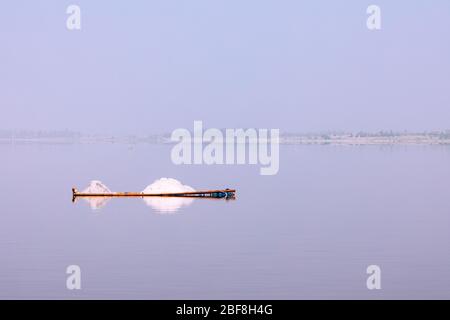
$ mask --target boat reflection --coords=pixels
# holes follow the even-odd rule
[[[155,213],[164,214],[172,214],[177,212],[181,209],[190,206],[194,202],[197,197],[139,197],[142,198],[145,204],[153,209]],[[93,197],[88,197],[86,195],[83,199],[90,207],[94,211],[98,210],[104,207],[113,197],[101,197],[97,196]],[[201,199],[213,201],[221,201],[221,199],[209,198],[201,198]],[[229,197],[224,201],[235,200],[235,197]],[[72,199],[73,203],[77,201],[78,197],[73,197]]]
[[[183,207],[187,207],[193,203],[195,199],[187,197],[175,197],[171,198],[165,197],[142,197],[145,204],[153,209],[156,213],[165,214],[171,214],[175,213]],[[100,209],[106,205],[110,201],[112,197],[83,197],[83,200],[89,205],[91,209],[95,211]],[[74,196],[73,201],[74,203],[78,198]]]

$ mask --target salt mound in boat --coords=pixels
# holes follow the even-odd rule
[[[96,180],[93,180],[87,188],[82,191],[82,193],[102,194],[108,193],[112,193],[110,189],[100,181]]]
[[[191,187],[187,185],[183,185],[180,181],[172,178],[163,178],[156,180],[151,184],[145,188],[142,192],[147,194],[172,193],[193,192],[196,190]]]
[[[184,206],[189,206],[193,202],[193,198],[163,198],[145,197],[144,202],[151,207],[158,213],[174,213]],[[193,192],[196,190],[188,185],[184,185],[179,181],[172,178],[162,178],[157,180],[156,180],[150,185],[145,188],[142,192],[148,194],[170,193]]]

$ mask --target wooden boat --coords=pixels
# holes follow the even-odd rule
[[[173,193],[165,193],[153,194],[134,192],[123,192],[101,193],[85,193],[79,192],[76,188],[72,188],[73,200],[74,202],[77,197],[178,197],[201,198],[217,198],[234,199],[236,191],[235,189],[212,190],[200,191],[189,192]]]

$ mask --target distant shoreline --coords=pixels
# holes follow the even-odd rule
[[[403,136],[398,136],[388,137],[382,136],[360,137],[338,136],[328,138],[314,137],[316,138],[294,137],[284,137],[280,138],[280,144],[297,144],[301,145],[316,144],[325,145],[323,144],[342,145],[450,145],[450,138],[444,138],[432,136],[412,135],[405,135]]]
[[[305,133],[287,132],[281,132],[279,139],[280,144],[285,145],[397,145],[450,145],[450,130],[441,130],[417,132],[399,131],[391,131],[366,132],[362,131],[357,132],[333,131],[326,131]],[[138,144],[144,143],[153,144],[173,144],[177,142],[171,141],[171,133],[150,134],[145,136],[129,135],[87,134],[75,131],[65,130],[46,131],[40,130],[10,130],[0,129],[0,143],[38,143],[71,144],[109,143]],[[224,132],[225,128],[220,130]]]
[[[450,145],[450,137],[440,135],[410,134],[387,136],[379,136],[375,135],[362,137],[363,136],[354,136],[343,134],[345,135],[334,135],[330,136],[318,135],[281,135],[279,142],[283,145],[345,145],[351,146],[374,145]],[[120,144],[173,144],[169,136],[133,137],[98,137],[34,137],[0,138],[0,143],[16,144],[33,144],[38,143],[47,144],[90,144],[97,143]]]

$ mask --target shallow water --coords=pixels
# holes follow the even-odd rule
[[[0,298],[65,298],[234,299],[367,298],[450,298],[450,148],[442,146],[358,146],[281,146],[279,175],[261,177],[258,166],[174,166],[170,160],[170,146],[161,145],[89,144],[0,144],[0,184],[1,196],[0,223]],[[164,211],[139,199],[112,199],[95,211],[84,201],[71,202],[71,187],[82,188],[96,178],[115,191],[139,191],[159,177],[172,177],[197,189],[237,188],[237,199],[233,201],[197,199],[174,210]],[[380,265],[382,272],[382,290],[366,289],[366,267],[373,264]],[[66,290],[66,267],[79,264],[82,274],[82,290]]]

